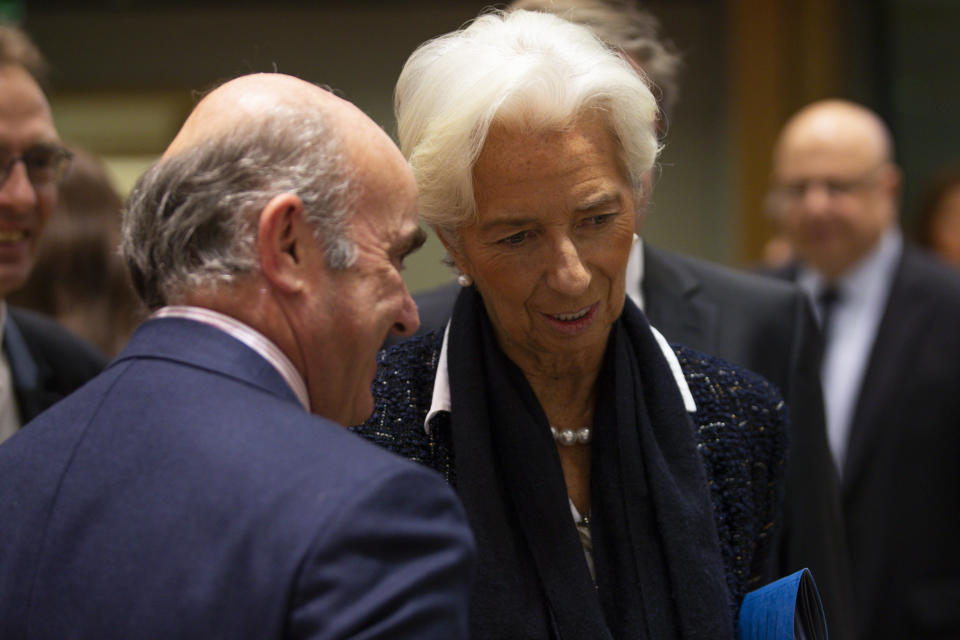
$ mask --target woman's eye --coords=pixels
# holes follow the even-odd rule
[[[611,213],[609,214],[603,214],[589,217],[583,220],[583,224],[590,226],[601,226],[609,222],[613,219],[616,214]]]
[[[523,231],[511,235],[505,238],[500,240],[499,243],[504,245],[511,246],[517,246],[521,245],[524,241],[528,239],[529,235],[529,231]]]

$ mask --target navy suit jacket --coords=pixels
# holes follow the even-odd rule
[[[150,638],[465,638],[468,589],[474,558],[473,540],[458,499],[438,475],[369,444],[335,424],[306,412],[276,370],[258,354],[222,331],[187,319],[151,319],[139,328],[124,351],[93,381],[37,418],[0,447],[0,579],[0,637],[24,639],[83,638],[109,639]]]
[[[891,639],[960,638],[960,274],[921,250],[907,246],[903,251],[866,368],[852,422],[841,482],[842,500],[855,587],[856,605],[864,638]],[[782,277],[795,278],[795,267],[778,273]]]
[[[70,393],[100,372],[107,364],[107,358],[94,347],[75,336],[48,317],[26,310],[8,306],[8,313],[3,332],[3,348],[7,356],[11,371],[13,385],[22,425],[26,423],[44,410]]]
[[[811,568],[824,601],[832,639],[839,640],[851,637],[852,621],[849,615],[852,601],[849,562],[845,548],[837,474],[827,445],[819,373],[819,337],[807,299],[797,287],[656,248],[645,242],[643,290],[646,314],[650,321],[669,341],[720,357],[761,374],[780,389],[791,413],[791,442],[783,520],[768,581],[806,567]],[[451,283],[414,296],[421,318],[420,334],[446,326],[459,286]]]

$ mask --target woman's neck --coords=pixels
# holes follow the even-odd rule
[[[548,354],[519,349],[511,353],[506,349],[507,354],[524,374],[544,412],[550,425],[561,431],[569,429],[577,430],[587,426],[592,427],[596,395],[596,385],[605,350],[601,348],[566,354]],[[586,515],[590,510],[590,444],[563,445],[558,442],[556,446],[568,495],[580,513]]]
[[[598,373],[598,369],[560,376],[524,372],[550,424],[559,430],[574,429],[593,426],[593,412],[595,404],[595,385]],[[590,444],[563,445],[559,441],[556,445],[568,496],[581,514],[586,516],[590,511]]]
[[[595,370],[575,371],[563,374],[524,371],[525,376],[545,413],[549,423],[559,429],[578,429],[592,424],[595,399],[595,385],[599,370],[599,366]]]

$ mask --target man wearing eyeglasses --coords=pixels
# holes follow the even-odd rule
[[[23,424],[95,375],[106,364],[103,356],[49,320],[32,313],[7,307],[3,300],[10,293],[23,285],[31,270],[41,236],[57,200],[57,182],[69,162],[70,154],[60,143],[48,103],[34,75],[42,64],[41,56],[23,33],[12,27],[0,25],[0,321],[3,348],[0,357],[0,442],[10,436]]]
[[[770,203],[799,260],[779,275],[796,280],[815,302],[824,337],[822,372],[829,441],[841,478],[842,497],[860,630],[863,638],[960,638],[960,418],[960,276],[917,249],[905,245],[898,224],[901,173],[894,163],[892,137],[879,116],[860,105],[832,99],[807,106],[787,121],[774,151]]]

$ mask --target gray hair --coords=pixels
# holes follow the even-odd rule
[[[571,125],[580,116],[591,111],[599,113],[620,146],[620,163],[635,192],[641,192],[643,175],[651,168],[659,150],[655,131],[658,109],[650,90],[630,64],[603,44],[589,30],[548,14],[524,11],[506,13],[498,11],[479,16],[467,27],[422,44],[406,62],[396,86],[395,105],[401,151],[410,163],[419,188],[421,217],[453,242],[456,229],[472,221],[476,214],[471,172],[493,123],[527,131],[558,129]]]
[[[279,194],[294,193],[303,201],[308,223],[314,225],[316,239],[322,244],[329,267],[340,270],[350,267],[356,257],[356,247],[345,232],[350,215],[350,187],[346,161],[340,140],[320,112],[278,105],[267,120],[253,127],[242,127],[155,163],[135,184],[124,211],[121,248],[138,294],[151,310],[169,303],[188,289],[234,281],[238,275],[254,272],[258,264],[255,251],[258,216],[270,199]]]

